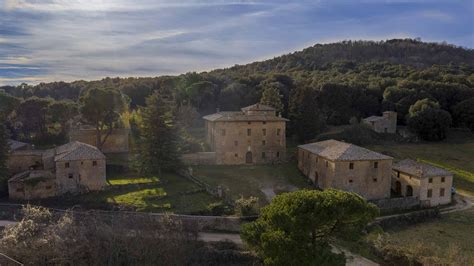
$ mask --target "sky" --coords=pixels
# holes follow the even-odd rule
[[[298,50],[319,43],[329,43],[344,40],[382,40],[394,38],[420,38],[424,41],[445,42],[474,49],[474,0],[463,1],[453,0],[344,0],[294,1],[272,0],[264,1],[204,0],[200,1],[186,0],[177,1],[167,0],[0,0],[0,85],[32,84],[54,81],[92,80],[107,77],[132,77],[172,75],[194,71],[199,72],[262,60]]]

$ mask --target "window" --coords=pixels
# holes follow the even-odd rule
[[[71,179],[75,176],[71,173],[69,173],[68,176],[69,179]]]
[[[326,161],[325,164],[326,167],[328,167],[328,161]]]
[[[445,193],[445,189],[444,188],[440,188],[440,192],[439,196],[442,197],[444,197]]]
[[[238,141],[234,141],[234,146],[238,146]]]
[[[373,182],[377,182],[377,178],[373,178]]]
[[[349,183],[353,183],[353,180],[351,179],[349,179]]]
[[[445,183],[443,182],[445,182],[445,177],[441,177],[441,182]]]
[[[349,169],[354,169],[354,163],[349,163]]]
[[[247,129],[247,135],[250,136],[251,136],[251,129]]]
[[[97,161],[93,161],[92,164],[93,166],[97,166]]]
[[[429,183],[433,183],[433,178],[429,178],[428,181]]]
[[[264,152],[262,152],[262,157],[263,159],[266,158],[266,153]]]
[[[264,139],[262,142],[263,147],[264,146],[266,145],[266,141]]]
[[[236,153],[233,155],[236,157],[238,157],[238,154]]]
[[[22,188],[18,188],[17,187],[16,192],[24,192],[24,189]]]
[[[263,121],[264,126],[266,123],[266,121]]]
[[[251,123],[249,120],[248,124],[250,125]]]
[[[45,189],[49,189],[48,190],[52,188],[52,186],[46,186]]]
[[[280,135],[281,129],[277,129],[277,132],[276,133],[278,137]]]
[[[397,171],[397,177],[400,178],[400,173],[401,172]]]
[[[83,163],[85,162],[81,161],[81,165],[85,164]]]
[[[262,132],[263,136],[266,136],[266,129],[262,129]]]
[[[68,162],[66,163],[65,164],[65,168],[70,168],[70,163]]]
[[[225,129],[221,129],[221,136],[225,136],[226,134],[226,130]]]
[[[427,193],[427,197],[430,198],[432,197],[432,189],[428,189]]]
[[[316,163],[318,163],[318,157],[316,157],[315,160]]]
[[[374,168],[378,168],[378,162],[374,162]]]
[[[280,153],[278,151],[276,154],[277,159],[278,158],[280,157]]]

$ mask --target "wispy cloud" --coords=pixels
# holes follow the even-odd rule
[[[385,2],[375,1],[362,1],[355,3],[344,1],[309,1],[289,2],[281,0],[264,1],[186,0],[182,1],[156,0],[4,0],[0,10],[0,84],[32,83],[56,80],[95,79],[107,76],[156,76],[164,74],[177,74],[189,71],[201,71],[259,60],[295,50],[319,42],[331,42],[347,39],[385,39],[395,37],[421,37],[426,40],[445,41],[470,47],[474,46],[472,22],[473,7],[459,1],[449,5],[442,2],[400,1]]]

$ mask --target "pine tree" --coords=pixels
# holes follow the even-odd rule
[[[6,165],[7,163],[9,149],[8,144],[8,135],[7,130],[4,123],[0,117],[0,194],[3,194],[7,192],[8,188],[7,182],[8,178],[8,169]]]
[[[266,87],[263,91],[262,96],[260,102],[262,104],[270,106],[276,109],[278,113],[279,112],[282,112],[284,107],[282,102],[281,100],[281,96],[279,91],[278,88],[274,87]]]
[[[180,167],[180,157],[178,149],[178,131],[175,124],[175,114],[172,102],[162,95],[157,92],[148,97],[146,101],[147,105],[142,110],[141,137],[140,162],[142,172],[146,174],[161,174],[162,170],[167,171],[176,169]]]

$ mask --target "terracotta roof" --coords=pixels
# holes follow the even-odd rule
[[[21,182],[26,180],[43,179],[55,179],[55,177],[51,171],[45,170],[30,170],[23,172],[15,175],[7,181],[10,182]]]
[[[393,159],[392,157],[366,149],[362,147],[356,145],[335,140],[334,139],[313,143],[298,146],[298,147],[333,161],[341,161],[364,160],[386,160]]]
[[[30,144],[22,142],[10,139],[8,141],[8,146],[9,144],[10,151],[12,151],[23,148],[28,146]]]
[[[454,175],[448,171],[441,168],[436,167],[432,165],[425,163],[418,162],[410,159],[407,159],[400,161],[393,164],[393,169],[399,171],[421,178],[429,177],[442,176],[447,176]]]
[[[254,104],[240,109],[244,112],[247,111],[276,111],[276,109],[270,106],[257,103],[258,104]]]
[[[54,161],[65,161],[84,160],[105,159],[105,155],[97,148],[94,146],[76,141],[71,142],[53,149],[55,155],[54,157]]]
[[[366,118],[365,118],[362,120],[369,122],[376,121],[384,119],[386,119],[385,117],[381,116],[371,116]]]

